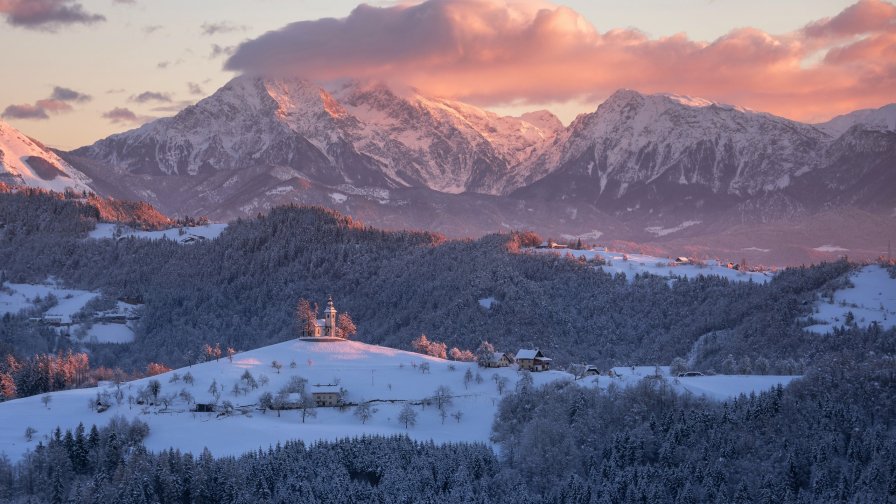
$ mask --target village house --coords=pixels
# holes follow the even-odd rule
[[[527,349],[520,349],[516,355],[515,360],[521,370],[526,370],[534,372],[537,372],[549,370],[552,359],[546,358],[540,350],[536,349],[531,350]]]
[[[586,365],[584,370],[583,372],[583,376],[596,376],[600,375],[600,372],[596,365]]]
[[[514,363],[514,357],[508,353],[502,352],[493,352],[489,358],[485,362],[485,367],[490,368],[494,368],[507,367]]]
[[[342,391],[338,385],[313,385],[311,390],[312,396],[317,407],[331,407],[340,405],[342,401]]]
[[[565,245],[560,244],[551,240],[540,243],[536,248],[539,249],[560,249],[565,248]]]

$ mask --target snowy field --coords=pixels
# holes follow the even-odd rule
[[[833,332],[834,327],[845,325],[848,312],[852,313],[856,324],[863,327],[876,322],[884,328],[896,327],[896,279],[890,278],[887,270],[877,265],[868,265],[850,274],[850,281],[854,287],[839,290],[834,293],[832,302],[826,299],[818,299],[812,318],[822,322],[808,327],[805,329],[820,334]]]
[[[668,366],[663,366],[658,368],[662,376],[668,380],[673,389],[680,393],[688,393],[716,400],[726,400],[742,394],[758,393],[772,388],[780,384],[785,386],[800,376],[760,375],[720,375],[689,377],[675,377],[670,375]],[[657,366],[637,366],[633,368],[629,367],[612,368],[617,377],[613,378],[605,377],[597,377],[598,386],[605,389],[607,384],[613,382],[627,386],[635,384],[645,377],[656,375]],[[594,381],[595,377],[588,379]]]
[[[109,223],[98,223],[95,229],[89,233],[89,237],[94,239],[113,238],[115,237],[116,228],[120,227],[122,230],[121,237],[132,237],[149,239],[153,240],[160,239],[168,239],[176,241],[180,243],[191,243],[197,240],[217,238],[227,226],[227,224],[210,224],[202,226],[197,226],[181,228],[174,228],[158,231],[141,231]]]
[[[47,311],[46,316],[58,316],[65,323],[71,322],[71,316],[81,310],[87,302],[99,295],[89,291],[60,288],[51,283],[45,284],[23,284],[3,283],[0,292],[0,316],[7,313],[16,314],[26,309],[34,307],[33,300],[38,297],[42,299],[52,293],[58,300],[58,304]]]
[[[110,323],[94,323],[85,329],[86,334],[82,336],[79,331],[81,325],[77,324],[72,326],[69,332],[73,340],[85,343],[101,343],[120,344],[133,342],[135,338],[135,334],[132,328],[128,324]]]
[[[715,260],[706,260],[704,266],[688,264],[675,264],[674,259],[662,258],[639,254],[627,254],[620,252],[612,252],[601,248],[592,250],[554,249],[532,249],[537,253],[558,254],[562,256],[569,254],[576,258],[584,257],[587,261],[599,256],[608,263],[601,268],[610,274],[621,273],[625,274],[628,279],[632,280],[635,274],[644,273],[667,277],[675,276],[692,278],[702,275],[706,276],[711,275],[723,277],[733,281],[749,281],[764,283],[770,280],[774,274],[767,272],[744,272],[731,269]]]
[[[207,446],[215,456],[239,454],[292,439],[311,441],[369,434],[387,435],[406,434],[418,440],[487,442],[500,397],[494,378],[507,378],[507,390],[512,390],[519,376],[514,369],[482,369],[471,363],[453,362],[393,349],[354,342],[313,343],[295,340],[235,355],[232,363],[224,358],[121,385],[124,399],[101,414],[89,409],[88,401],[97,396],[98,388],[50,393],[51,400],[45,407],[39,395],[0,403],[0,450],[16,460],[59,425],[64,429],[76,427],[78,423],[104,425],[115,415],[140,418],[151,426],[146,446],[153,451],[174,447],[197,454]],[[251,407],[248,413],[220,417],[213,413],[193,413],[185,401],[176,398],[169,408],[130,405],[128,399],[153,378],[161,382],[161,397],[187,391],[200,403],[215,402],[209,390],[213,381],[223,388],[219,402],[230,401],[236,406],[255,406],[262,392],[276,393],[293,375],[308,379],[308,386],[336,384],[345,389],[347,402],[375,401],[376,414],[364,425],[350,409],[317,408],[317,416],[302,423],[299,410],[263,413]],[[776,384],[790,382],[791,377],[704,377],[681,380],[673,386],[720,400],[744,392],[764,390]],[[418,423],[407,430],[397,419],[404,400],[417,402],[433,395],[439,385],[449,386],[454,397],[448,412],[462,411],[460,422],[449,415],[443,422],[435,405],[414,405]],[[612,381],[626,386],[655,371],[653,367],[638,367],[633,374],[630,368],[619,368],[620,378],[592,377],[577,381],[584,386],[607,387]],[[259,383],[264,375],[269,383],[245,394],[234,395],[232,389],[247,369]],[[565,372],[553,371],[532,374],[536,385],[573,377]],[[465,370],[480,374],[483,382],[464,385]],[[192,385],[170,380],[175,373],[182,377],[189,371],[195,380]],[[29,425],[38,431],[32,442],[25,442],[24,433]],[[275,359],[284,365],[279,373],[270,365]],[[428,373],[421,372],[423,362],[431,367]],[[114,392],[114,385],[102,388]]]
[[[73,315],[81,311],[90,300],[98,297],[100,293],[82,290],[60,288],[51,282],[44,284],[24,284],[4,283],[0,289],[0,317],[6,313],[17,314],[24,310],[36,307],[33,301],[39,296],[42,300],[52,293],[58,300],[58,304],[39,315],[48,320],[52,320],[62,324],[71,324]],[[81,323],[57,328],[60,333],[69,335],[76,341],[87,343],[124,343],[133,342],[135,335],[129,324],[97,322],[80,331]],[[132,305],[119,301],[114,312],[130,317],[139,305]]]

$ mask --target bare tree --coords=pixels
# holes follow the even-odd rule
[[[444,410],[453,403],[453,397],[452,392],[450,388],[444,385],[440,385],[436,390],[432,398],[437,407],[440,411]]]
[[[369,402],[360,402],[354,411],[354,415],[359,418],[362,422],[362,424],[366,424],[366,421],[370,420],[374,414],[378,411],[375,407],[374,409]]]
[[[312,305],[307,299],[300,298],[297,304],[295,314],[297,323],[302,335],[306,336],[310,336],[314,335],[315,325],[317,318],[318,308],[317,304]]]
[[[413,408],[410,403],[405,403],[398,417],[398,421],[404,424],[407,429],[412,426],[416,426],[417,412]]]
[[[300,408],[301,412],[302,423],[305,423],[306,416],[313,418],[317,416],[316,403],[313,398],[311,394],[306,393],[302,393],[300,397],[301,397],[298,407]]]

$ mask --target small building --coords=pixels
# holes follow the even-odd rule
[[[690,259],[688,257],[680,256],[676,258],[674,262],[678,264],[688,264],[690,263]]]
[[[314,341],[340,341],[344,339],[337,335],[337,311],[334,306],[332,297],[329,297],[326,309],[324,311],[325,318],[314,320],[310,328],[303,328],[303,333],[300,339]]]
[[[541,351],[537,349],[520,349],[514,358],[520,369],[536,372],[549,370],[552,359],[545,357]]]
[[[485,367],[490,368],[494,368],[507,367],[514,363],[514,357],[508,353],[502,352],[493,352],[492,354],[485,363]]]
[[[583,372],[583,376],[599,376],[600,372],[596,365],[586,365],[584,370]]]
[[[342,391],[338,385],[313,385],[311,389],[312,397],[317,407],[330,407],[339,406],[342,402]]]
[[[547,241],[543,242],[535,248],[542,249],[560,249],[565,248],[565,246],[551,240],[552,241]]]

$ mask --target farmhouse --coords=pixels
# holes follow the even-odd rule
[[[312,388],[312,397],[317,407],[327,407],[338,406],[342,400],[342,392],[338,386],[334,385],[314,385]]]
[[[514,363],[514,357],[508,353],[502,352],[493,352],[489,358],[484,362],[484,367],[490,368],[494,368],[507,367]]]
[[[531,350],[525,349],[520,349],[516,355],[515,359],[520,369],[536,372],[549,370],[552,359],[545,357],[540,350],[536,349]]]

